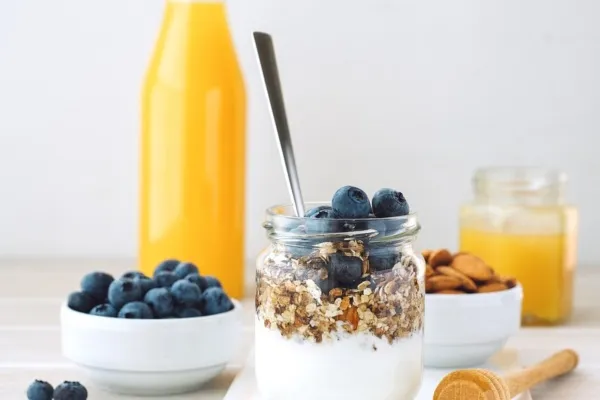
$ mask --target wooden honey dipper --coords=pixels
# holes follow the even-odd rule
[[[482,369],[473,369],[457,370],[446,375],[438,385],[434,393],[433,400],[510,400],[519,394],[542,382],[567,373],[575,369],[578,363],[578,356],[575,351],[567,349],[559,352],[539,363],[526,369],[516,371],[501,377],[488,370]]]

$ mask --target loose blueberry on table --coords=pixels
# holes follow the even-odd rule
[[[64,381],[55,388],[49,383],[45,381],[36,379],[35,381],[31,383],[27,389],[26,394],[28,400],[86,400],[88,397],[87,389],[81,383],[74,381]]]
[[[28,400],[52,400],[54,391],[52,385],[45,381],[40,380],[36,380],[28,386],[26,393]]]
[[[65,381],[54,389],[54,400],[86,400],[88,396],[87,389],[81,383],[74,381]]]
[[[72,310],[100,317],[132,319],[193,318],[224,313],[234,308],[233,303],[223,289],[219,280],[212,276],[200,276],[199,269],[192,263],[167,258],[154,269],[153,277],[149,277],[138,271],[129,271],[117,279],[107,273],[95,271],[85,275],[81,282],[81,290],[68,295],[67,305]]]

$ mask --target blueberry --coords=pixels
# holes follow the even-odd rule
[[[198,309],[189,307],[181,306],[180,306],[176,308],[174,313],[176,317],[181,318],[191,318],[198,317],[202,316],[202,314]]]
[[[368,219],[344,220],[343,227],[339,230],[345,232],[361,231],[368,230],[372,229],[378,232],[378,237],[383,236],[386,232],[386,224],[381,220],[376,219],[374,215],[370,214]],[[360,238],[364,241],[368,238]]]
[[[142,277],[137,277],[133,279],[138,282],[140,284],[142,291],[142,296],[143,296],[150,290],[157,287],[157,285],[156,281],[150,278],[144,276]]]
[[[310,234],[315,233],[344,232],[344,225],[345,221],[339,219],[321,218],[310,218],[306,220],[306,232]]]
[[[174,300],[172,295],[167,288],[156,288],[151,290],[144,296],[144,302],[149,305],[152,310],[154,314],[158,318],[164,318],[169,316],[173,313],[175,305]]]
[[[340,218],[367,218],[371,211],[371,207],[368,196],[365,192],[358,188],[350,186],[344,186],[336,191],[332,200],[332,206],[334,210]]]
[[[128,303],[142,300],[142,288],[139,281],[130,279],[120,279],[112,282],[109,288],[108,297],[109,302],[117,309],[119,309]]]
[[[309,216],[306,222],[306,229],[307,233],[315,233],[336,232],[340,231],[343,225],[343,221],[335,220],[339,218],[338,213],[329,206],[319,206],[308,211],[307,216]]]
[[[159,287],[170,288],[179,278],[172,272],[167,271],[163,271],[158,273],[157,273],[154,278],[157,287]]]
[[[315,280],[315,282],[318,286],[322,292],[324,294],[328,294],[330,290],[340,286],[339,285],[339,284],[331,275],[326,278],[322,279],[318,277]]]
[[[338,214],[331,206],[323,205],[312,208],[305,213],[305,218],[315,218],[319,219],[334,218],[338,218]]]
[[[335,253],[330,256],[330,275],[342,284],[349,285],[355,284],[361,278],[363,263],[361,259],[357,257],[342,255],[344,254]]]
[[[183,279],[188,275],[192,273],[199,273],[197,266],[190,262],[180,262],[173,272],[178,278],[179,279]]]
[[[96,306],[90,311],[91,316],[92,315],[106,317],[117,317],[118,313],[118,310],[110,304],[101,304]]]
[[[210,287],[217,287],[221,288],[222,286],[220,282],[217,278],[210,276],[202,276],[196,273],[192,273],[185,277],[185,279],[195,284],[199,287],[201,291],[203,291]]]
[[[97,300],[87,293],[85,292],[73,292],[68,296],[68,300],[67,304],[70,309],[80,312],[84,313],[88,313],[93,307],[97,305]]]
[[[85,400],[88,398],[88,394],[87,390],[81,383],[77,382],[68,381],[64,381],[54,389],[54,393],[53,395],[55,400]]]
[[[297,226],[293,229],[289,231],[297,235],[305,235],[307,232],[306,226],[302,224]]]
[[[40,380],[36,380],[30,384],[26,392],[28,400],[52,400],[54,391],[54,388],[47,382]]]
[[[139,301],[136,301],[125,304],[118,313],[118,318],[133,319],[153,319],[154,315],[151,308],[146,303]]]
[[[402,193],[388,188],[383,188],[376,192],[373,197],[373,210],[376,217],[381,218],[407,215],[409,212],[409,206]]]
[[[399,257],[398,251],[396,249],[380,248],[372,248],[369,253],[369,266],[371,271],[381,271],[388,270],[392,269],[397,262]]]
[[[404,226],[405,221],[401,219],[384,219],[378,221],[381,222],[385,225],[385,234],[388,236],[395,235],[401,232],[405,229]]]
[[[279,231],[290,232],[295,230],[300,226],[301,226],[302,221],[295,218],[282,218],[281,220],[277,221],[277,223],[274,229]]]
[[[199,305],[202,292],[199,287],[195,284],[186,279],[182,279],[174,283],[171,289],[171,293],[176,303],[187,306]]]
[[[178,265],[179,265],[180,261],[175,259],[169,259],[162,261],[155,269],[153,274],[154,278],[160,272],[166,271],[171,272],[173,272]]]
[[[146,277],[146,275],[139,271],[128,271],[121,276],[121,279],[131,279],[142,278]]]
[[[89,294],[93,297],[98,301],[103,301],[107,298],[108,289],[110,285],[114,280],[113,276],[109,274],[102,272],[91,272],[84,276],[81,282],[81,290]]]
[[[381,237],[389,234],[388,230],[388,226],[383,221],[377,220],[373,220],[369,222],[368,230],[369,229],[373,229],[377,231],[377,237]]]
[[[206,287],[209,288],[213,287],[222,288],[222,286],[220,282],[216,277],[210,276],[204,276],[206,283]]]
[[[231,300],[223,290],[219,287],[208,287],[202,294],[202,301],[203,307],[202,311],[204,315],[212,315],[226,312],[233,309],[233,304]]]
[[[202,291],[207,288],[207,283],[204,277],[201,276],[197,273],[191,273],[185,277],[186,280],[197,285],[200,290]]]

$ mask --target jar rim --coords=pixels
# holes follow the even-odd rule
[[[284,238],[303,238],[308,239],[343,238],[350,239],[369,238],[376,242],[381,241],[402,240],[407,237],[416,236],[421,228],[418,219],[418,214],[414,211],[402,216],[379,218],[375,217],[361,218],[342,218],[318,220],[310,217],[296,217],[293,204],[281,204],[266,208],[267,219],[262,226],[269,231],[271,237]],[[333,221],[332,228],[319,231],[309,231],[308,227],[310,223],[317,221]],[[308,209],[318,206],[331,206],[331,202],[304,202]],[[303,225],[304,229],[299,230]]]
[[[277,204],[266,209],[267,215],[278,218],[288,218],[291,220],[300,220],[311,219],[307,217],[300,217],[289,214],[284,214],[278,211],[285,209],[293,210],[293,204]],[[407,214],[402,216],[388,217],[378,217],[356,218],[337,218],[334,220],[347,221],[367,221],[371,220],[392,221],[397,221],[415,219],[418,217],[418,213],[412,211]],[[307,209],[320,206],[331,206],[331,202],[321,201],[312,201],[310,202],[305,202],[304,205],[309,206]]]
[[[559,204],[563,202],[567,178],[567,174],[557,169],[535,166],[490,166],[476,169],[472,179],[472,183],[476,202],[490,202],[525,205]]]
[[[564,184],[568,179],[566,173],[557,169],[538,166],[510,166],[490,166],[477,168],[473,176],[474,182],[481,182],[483,181],[496,184],[506,184],[513,183],[530,184],[534,188],[541,186],[548,186],[560,184]]]

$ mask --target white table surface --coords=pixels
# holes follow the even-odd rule
[[[60,347],[59,306],[70,292],[77,289],[82,275],[92,270],[103,270],[118,275],[132,266],[120,261],[4,261],[0,262],[0,400],[16,400],[25,399],[25,389],[33,379],[44,379],[55,385],[65,380],[79,380],[89,388],[90,400],[135,399],[135,397],[109,394],[94,388],[86,379],[84,374],[62,357]],[[507,343],[507,350],[513,352],[521,364],[528,365],[540,360],[555,351],[569,346],[580,353],[580,365],[577,371],[569,376],[542,385],[532,390],[533,400],[583,400],[600,398],[600,268],[587,268],[578,270],[575,291],[575,310],[572,320],[567,325],[553,328],[524,328]],[[223,373],[198,393],[182,396],[173,396],[172,399],[223,399],[228,388],[247,356],[247,352],[252,342],[253,300],[249,298],[244,300],[245,314],[243,343],[237,356]]]

